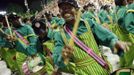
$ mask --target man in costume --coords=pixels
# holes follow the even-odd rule
[[[5,30],[3,34],[5,34],[5,36],[1,36],[0,37],[3,37],[0,39],[4,42],[3,45],[0,46],[4,48],[10,48],[7,50],[12,51],[11,48],[16,50],[16,53],[14,50],[14,59],[16,63],[17,64],[15,64],[18,69],[19,69],[21,73],[18,74],[23,74],[22,71],[22,65],[26,59],[27,56],[32,57],[34,58],[38,52],[41,55],[43,55],[43,52],[39,49],[41,49],[39,44],[38,43],[38,38],[35,34],[32,28],[31,27],[31,26],[23,24],[21,20],[20,16],[19,16],[14,13],[12,13],[8,15],[8,19],[9,21],[12,25],[12,27],[10,26],[7,27],[9,28]],[[43,57],[42,59],[44,61],[45,61]]]
[[[61,16],[65,19],[65,23],[64,26],[65,26],[64,30],[65,30],[63,34],[65,34],[64,38],[63,39],[62,33],[59,32],[55,33],[54,38],[55,42],[55,46],[53,54],[53,58],[54,62],[58,67],[60,69],[65,69],[68,65],[70,63],[63,62],[67,59],[64,57],[68,57],[73,64],[73,70],[72,70],[68,72],[73,73],[77,75],[109,75],[109,70],[110,68],[102,66],[101,66],[99,62],[89,55],[80,47],[79,46],[81,45],[76,44],[77,40],[74,45],[68,46],[67,42],[65,42],[65,38],[66,36],[66,41],[70,39],[73,36],[69,35],[69,32],[73,30],[74,25],[78,18],[76,19],[77,12],[79,9],[77,2],[74,0],[59,0],[58,2],[59,10],[61,14]],[[86,46],[92,49],[94,53],[100,57],[101,57],[101,54],[99,50],[98,45],[104,45],[110,47],[111,49],[115,48],[117,49],[116,53],[120,55],[122,55],[123,50],[125,50],[126,46],[123,45],[125,44],[118,40],[118,39],[116,36],[116,35],[104,28],[100,25],[99,25],[93,20],[89,18],[89,19],[86,18],[85,20],[84,17],[82,21],[80,18],[80,21],[78,23],[78,29],[76,32],[76,37],[82,41]],[[68,69],[70,68],[69,66]],[[91,31],[90,29],[91,27]],[[92,34],[93,32],[93,36]],[[74,38],[73,40],[75,40]],[[72,71],[74,72],[71,72]]]

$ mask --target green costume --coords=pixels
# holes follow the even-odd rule
[[[134,13],[133,15],[134,12],[126,12],[131,9],[132,10],[134,10],[134,4],[130,4],[126,7],[123,7],[123,6],[119,8],[118,13],[117,11],[118,20],[118,24],[127,31],[133,34],[134,34],[134,19],[133,21],[134,17]]]
[[[53,17],[50,23],[52,27],[54,26],[56,26],[58,27],[54,29],[50,28],[48,30],[48,34],[47,35],[49,38],[53,40],[54,33],[57,31],[59,31],[59,27],[65,24],[65,20],[62,18],[57,17]],[[53,26],[52,26],[52,25],[53,25]]]
[[[89,11],[85,11],[82,15],[82,19],[89,18],[94,18],[94,16],[95,16],[93,12]]]
[[[6,63],[9,68],[13,71],[19,70],[18,69],[18,65],[16,65],[16,58],[15,60],[16,56],[15,58],[16,52],[14,49],[10,49],[10,50],[7,48],[1,48],[0,51],[1,51],[1,55],[3,59]]]
[[[107,11],[102,9],[102,11],[101,9],[98,15],[101,22],[101,24],[105,23],[109,24],[110,22],[109,17],[108,19],[108,15],[109,15]]]
[[[29,41],[29,43],[31,45],[25,46],[21,43],[20,40],[18,40],[19,38],[17,39],[17,41],[15,41],[15,50],[11,50],[11,51],[10,50],[5,53],[10,53],[8,55],[11,54],[11,56],[14,55],[16,58],[15,62],[18,63],[15,65],[15,67],[18,67],[19,66],[19,70],[21,70],[21,73],[22,73],[22,70],[21,68],[24,61],[25,61],[26,58],[26,55],[30,56],[29,55],[33,55],[33,54],[36,54],[37,50],[40,49],[40,48],[37,49],[37,47],[39,47],[39,46],[37,46],[37,41],[38,41],[38,39],[34,33],[33,30],[29,25],[23,25],[22,26],[16,29],[16,31],[24,37],[26,39]],[[1,45],[2,47],[7,47],[7,48],[10,48],[11,47],[10,43],[3,38],[0,40],[4,42],[1,42],[2,44]],[[8,57],[5,57],[5,58],[8,58],[7,60],[9,64],[11,61],[8,61],[9,59],[12,60],[11,57],[9,58]],[[7,30],[5,31],[8,34],[9,33],[9,30]],[[14,51],[12,55],[11,51]],[[15,50],[19,51],[19,52],[16,52]],[[19,52],[21,52],[20,54]],[[24,53],[23,55],[22,53]],[[26,54],[24,55],[24,54]],[[12,44],[12,43],[11,43]],[[19,54],[18,53],[19,53]]]
[[[110,26],[110,30],[117,35],[119,39],[123,41],[132,43],[131,39],[129,39],[133,37],[130,37],[131,35],[123,29],[123,28],[116,24],[114,24]],[[130,47],[129,45],[129,51],[125,53],[124,57],[121,58],[120,63],[120,67],[132,67],[132,65],[134,57],[133,54],[134,56],[134,51],[133,50],[134,48],[132,44]],[[132,34],[132,36],[133,36],[133,35]]]
[[[51,56],[47,55],[49,56],[46,55],[46,64],[44,69],[45,69],[48,75],[52,75],[52,74],[54,70],[54,65],[52,60],[52,56],[50,55]],[[44,44],[43,42],[44,50],[49,50],[50,50],[51,54],[53,51],[52,51],[54,47],[54,42],[51,40],[47,40],[49,41],[45,41]],[[47,49],[44,48],[49,48]],[[44,51],[46,52],[48,51]]]
[[[29,45],[26,47],[23,46],[21,42],[20,44],[20,41],[17,41],[15,42],[16,46],[16,50],[18,50],[18,51],[26,54],[27,55],[32,55],[36,54],[38,49],[41,49],[36,47],[40,47],[38,46],[37,45],[38,39],[33,30],[30,26],[26,25],[21,26],[23,27],[17,28],[18,33],[19,33],[25,38],[29,41]]]
[[[85,18],[89,19],[89,18],[94,20],[95,21],[99,24],[101,23],[99,18],[97,14],[92,11],[86,11],[82,14],[81,18],[83,19],[87,19]]]
[[[25,45],[21,42],[23,41],[20,41],[20,38],[17,38],[17,41],[13,42],[15,43],[15,48],[16,50],[25,54],[29,56],[29,55],[33,55],[36,54],[36,53],[39,48],[38,49],[36,48],[40,46],[37,46],[38,39],[33,30],[30,26],[26,25],[22,25],[22,26],[16,29],[15,30],[23,37],[27,40],[29,41],[29,45],[27,46],[23,46]],[[6,43],[2,46],[5,47],[9,47],[7,48],[11,47],[12,43],[11,43],[7,41],[3,38],[4,39],[0,39],[1,40]],[[4,32],[8,34],[9,34],[9,30],[8,29]]]
[[[70,59],[72,59],[71,63],[72,62],[76,65],[74,73],[77,75],[108,75],[108,72],[103,68],[91,57],[86,53],[79,47],[76,45],[72,48],[74,48],[73,57]],[[94,36],[95,36],[95,39],[96,39],[98,44],[107,46],[112,48],[118,39],[117,38],[114,34],[105,29],[100,25],[99,25],[92,20],[90,19],[88,19],[88,21],[89,23]],[[89,47],[92,48],[95,53],[99,55],[100,53],[99,49],[98,48],[96,43],[92,41],[94,38],[90,38],[91,36],[89,35],[91,35],[87,28],[86,29],[85,25],[83,21],[80,21],[78,29],[77,34],[76,36]],[[62,49],[64,46],[64,44],[60,33],[58,31],[56,34],[55,32],[54,38],[55,42],[55,46],[53,54],[53,59],[55,64],[59,66],[59,67],[63,69],[66,65],[63,63],[63,59],[61,53],[62,55]],[[67,39],[70,39],[69,35],[67,33],[66,35]],[[90,45],[94,44],[94,47]],[[72,26],[74,25],[70,25],[68,26]],[[72,27],[70,27],[71,29],[72,31]]]
[[[134,41],[134,34],[133,36],[134,29],[133,22],[134,24],[133,15],[134,17],[133,12],[126,12],[130,9],[134,9],[134,4],[131,4],[126,7],[122,6],[121,7],[117,7],[118,9],[117,14],[117,18],[118,26],[116,23],[110,26],[111,31],[115,33],[119,38],[120,40],[132,43],[133,44],[134,43],[133,39]],[[121,63],[120,61],[121,67],[131,67],[132,69],[132,65],[134,58],[134,53],[133,49],[134,49],[133,45],[132,45],[128,47],[131,49],[126,53],[125,53],[124,57],[121,58]]]
[[[22,71],[22,66],[27,57],[24,53],[18,52],[16,52],[16,62],[18,67],[19,73],[20,75],[24,75],[24,73]]]
[[[51,24],[61,25],[60,26],[64,24],[65,22],[63,18],[55,17],[53,17],[51,21]]]
[[[120,39],[124,41],[131,42],[133,45],[134,41],[133,43],[134,37],[133,38],[134,34],[134,19],[133,21],[134,17],[134,12],[130,12],[132,11],[128,12],[128,10],[132,9],[130,10],[134,10],[134,4],[129,4],[128,6],[124,7],[122,5],[121,9],[120,7],[117,13],[118,23],[120,26],[121,32],[125,33],[121,35],[124,37],[121,37],[125,39]],[[134,55],[133,47],[134,48],[133,46],[130,46],[130,51],[126,53],[125,57],[125,61],[126,62],[122,63],[122,67],[124,65],[126,67],[131,67],[132,65],[132,63],[134,59],[133,55]]]
[[[5,40],[7,39],[3,38],[5,36],[1,34],[0,35],[0,48],[1,46],[0,51],[1,57],[2,57],[4,61],[6,61],[7,66],[13,71],[19,70],[18,69],[18,65],[15,64],[17,64],[16,59],[16,51],[13,49],[8,49],[13,47],[13,45],[9,42]]]
[[[43,43],[43,45],[44,45],[48,48],[49,48],[50,51],[53,52],[52,49],[53,51],[54,45],[54,41],[53,40],[49,40]]]

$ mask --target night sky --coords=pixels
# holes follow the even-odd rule
[[[5,9],[9,3],[16,3],[22,5],[24,5],[24,0],[0,0],[0,10],[5,10]]]

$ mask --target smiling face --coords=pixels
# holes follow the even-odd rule
[[[59,8],[59,12],[60,12],[62,17],[64,18],[66,22],[70,22],[74,20],[75,20],[76,12],[77,11],[75,7],[70,4],[66,3],[64,3],[60,5]]]

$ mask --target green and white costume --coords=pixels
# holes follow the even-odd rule
[[[76,36],[90,48],[92,48],[92,49],[96,54],[100,55],[100,52],[96,43],[97,42],[98,44],[107,46],[112,48],[118,39],[113,33],[104,28],[100,25],[99,25],[94,21],[91,19],[87,19],[88,23],[89,23],[93,34],[95,38],[96,42],[95,42],[93,37],[91,36],[91,32],[89,32],[83,21],[80,21],[78,29],[77,34]],[[74,48],[73,57],[71,59],[72,61],[70,62],[74,63],[75,66],[72,67],[74,67],[74,71],[73,73],[77,75],[91,75],[89,74],[94,75],[109,75],[108,71],[107,71],[101,66],[92,58],[79,47],[75,44],[76,45],[72,48]],[[64,68],[67,66],[63,63],[63,59],[61,53],[62,55],[62,48],[64,47],[64,43],[62,39],[61,35],[58,31],[56,34],[55,32],[54,38],[55,42],[55,46],[53,54],[53,59],[55,64],[59,66],[60,68]],[[69,35],[66,33],[65,32],[67,39],[70,39]],[[72,27],[70,27],[70,30],[72,30]],[[68,25],[71,26],[73,25]],[[93,45],[95,46],[92,46]]]

